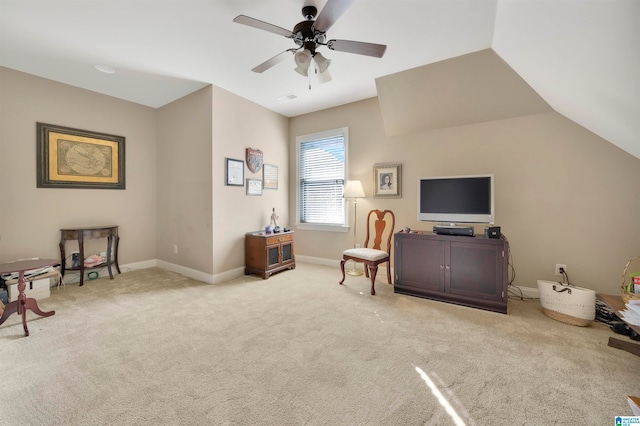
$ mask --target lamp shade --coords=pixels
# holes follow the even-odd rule
[[[357,180],[349,180],[344,187],[343,198],[365,198],[365,193],[361,181]]]

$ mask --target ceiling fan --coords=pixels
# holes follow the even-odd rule
[[[325,46],[330,50],[359,54],[380,58],[384,55],[387,46],[378,44],[347,40],[333,39],[326,41],[326,32],[342,15],[351,5],[354,0],[328,0],[318,16],[316,6],[310,5],[302,7],[302,14],[305,20],[296,24],[292,31],[245,15],[239,15],[232,21],[277,34],[293,40],[297,47],[285,50],[252,69],[255,73],[262,73],[294,54],[296,66],[295,71],[304,76],[308,76],[309,69],[312,62],[315,63],[315,71],[321,83],[332,80],[328,70],[331,60],[324,57],[321,53],[316,51],[318,47]]]

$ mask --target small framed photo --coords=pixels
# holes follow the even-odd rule
[[[226,158],[226,185],[231,186],[244,186],[244,161],[228,158]]]
[[[383,164],[375,164],[373,167],[374,197],[383,198],[401,198],[401,163],[385,163]]]
[[[246,180],[247,184],[246,195],[258,196],[262,195],[262,181],[259,179],[248,179]]]
[[[267,164],[263,164],[263,189],[273,189],[278,190],[278,166]]]

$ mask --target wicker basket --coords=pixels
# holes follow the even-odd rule
[[[631,300],[640,300],[640,294],[631,293],[627,291],[627,286],[632,280],[630,274],[636,272],[640,272],[640,256],[632,258],[628,261],[623,271],[622,278],[622,284],[621,288],[623,301],[626,305]]]

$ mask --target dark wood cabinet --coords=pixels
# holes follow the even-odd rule
[[[394,292],[464,305],[507,314],[507,246],[504,240],[479,237],[440,235],[429,233],[397,233],[394,237],[395,252],[394,275]]]
[[[266,280],[271,274],[286,269],[295,269],[295,264],[293,232],[286,232],[267,234],[263,232],[250,232],[245,235],[245,274],[257,273],[261,275]]]

